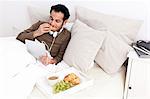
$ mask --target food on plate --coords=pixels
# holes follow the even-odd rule
[[[60,91],[64,91],[70,88],[71,86],[71,84],[66,82],[63,80],[62,80],[58,82],[53,86],[53,92],[55,93],[59,93]]]
[[[66,75],[63,80],[60,81],[53,85],[53,92],[55,93],[59,93],[60,91],[64,91],[76,85],[80,84],[80,79],[75,73],[71,73],[67,75]]]
[[[65,82],[68,82],[72,84],[72,85],[76,85],[80,84],[80,79],[76,74],[72,73],[71,73],[67,75],[66,75],[64,79]]]

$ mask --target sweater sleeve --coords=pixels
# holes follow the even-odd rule
[[[21,41],[21,42],[25,43],[25,39],[34,40],[33,33],[34,31],[38,29],[39,26],[43,23],[45,22],[38,21],[38,22],[34,24],[29,28],[20,33],[19,34],[16,39]]]

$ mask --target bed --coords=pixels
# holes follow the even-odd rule
[[[22,2],[20,9],[16,8],[20,6],[16,4],[17,5],[11,9],[14,9],[14,14],[21,10],[20,18],[13,20],[11,24],[11,28],[8,28],[5,32],[1,34],[0,41],[0,47],[1,45],[0,53],[1,65],[5,71],[4,73],[6,90],[4,96],[8,96],[5,98],[9,98],[8,93],[16,99],[52,99],[52,97],[45,95],[36,85],[36,81],[40,75],[35,75],[42,68],[35,69],[36,62],[37,62],[33,56],[27,52],[25,45],[15,39],[19,32],[23,30],[39,20],[47,20],[48,12],[51,5],[60,3],[64,4],[70,9],[71,15],[69,22],[65,27],[72,32],[72,40],[70,41],[64,56],[63,61],[66,65],[74,66],[78,69],[86,73],[86,75],[94,80],[93,85],[86,88],[73,94],[69,94],[65,97],[59,97],[62,99],[84,99],[82,98],[91,99],[123,99],[124,89],[126,68],[122,65],[126,59],[129,51],[132,50],[131,43],[139,39],[149,39],[149,35],[146,31],[146,9],[144,4],[140,3],[132,3],[128,2],[124,3],[120,2],[114,2],[112,3],[86,0],[86,2],[83,0],[79,1],[74,0],[68,1],[70,0],[52,0],[50,1],[32,1]],[[32,70],[37,72],[33,73],[32,74]],[[21,81],[21,85],[17,84]],[[28,77],[32,75],[30,79]],[[15,18],[15,16],[11,16]],[[6,60],[10,60],[9,62]]]
[[[19,41],[16,40],[15,37],[1,37],[0,40],[1,44],[0,42],[1,47],[4,41],[6,45],[8,45],[7,44],[11,46],[5,46],[6,47],[1,50],[2,53],[0,58],[2,59],[5,64],[0,65],[6,67],[2,68],[8,71],[5,71],[5,77],[9,79],[4,79],[8,82],[5,82],[9,91],[7,91],[6,95],[10,91],[14,95],[15,99],[15,87],[17,90],[17,95],[21,97],[22,98],[26,99],[25,97],[28,96],[28,98],[27,99],[51,99],[51,97],[49,97],[44,93],[37,88],[35,84],[34,86],[33,82],[29,83],[27,83],[24,81],[27,76],[26,77],[23,73],[25,72],[26,68],[29,64],[34,64],[36,61],[33,56],[28,53],[24,44],[23,44]],[[75,93],[75,94],[68,95],[63,99],[69,98],[67,99],[84,98],[95,99],[99,99],[99,97],[106,99],[113,99],[111,98],[118,99],[122,99],[124,91],[124,87],[125,75],[126,68],[123,66],[117,73],[113,74],[108,74],[101,69],[95,62],[94,65],[92,69],[87,72],[86,71],[86,75],[94,80],[93,85],[80,91]],[[21,78],[19,76],[18,79],[20,79],[20,80],[16,80],[14,83],[16,83],[17,84],[12,84],[13,80],[17,74],[21,73],[22,72]],[[21,88],[17,88],[22,86],[23,85],[24,85],[23,90],[27,90],[23,92],[21,92],[22,88],[20,89]],[[20,85],[21,86],[16,87],[18,83],[18,81]],[[4,53],[4,51],[9,51],[6,53]],[[7,85],[14,85],[13,87]],[[34,80],[32,79],[26,79],[29,80]],[[25,89],[25,87],[28,88],[30,89]],[[23,79],[23,83],[22,81],[19,81]],[[14,90],[9,90],[12,88]],[[27,72],[30,73],[31,71]],[[14,91],[14,93],[12,92],[11,91]],[[6,61],[9,60],[9,62]],[[19,58],[22,57],[21,59]],[[11,52],[10,50],[11,48]],[[17,58],[16,56],[17,54]]]

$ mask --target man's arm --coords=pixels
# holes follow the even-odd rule
[[[71,38],[71,33],[68,33],[64,35],[67,36],[63,39],[65,40],[63,41],[60,49],[57,56],[53,58],[48,57],[48,55],[47,54],[42,56],[42,57],[39,58],[39,59],[42,63],[42,64],[46,65],[51,64],[56,64],[60,62],[63,58],[63,56],[67,47],[68,44]]]
[[[61,47],[58,54],[54,59],[56,62],[56,64],[60,62],[63,58],[63,56],[67,47],[68,44],[71,38],[71,33],[68,33],[68,34],[65,40],[61,46]]]
[[[34,38],[37,36],[34,36],[36,32],[36,31],[39,27],[40,25],[44,23],[45,22],[38,21],[38,22],[34,24],[29,28],[25,30],[18,35],[16,39],[20,40],[21,42],[25,43],[25,39],[34,40]]]

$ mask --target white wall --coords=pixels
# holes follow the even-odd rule
[[[150,6],[149,2],[146,0],[127,0],[129,1],[123,0],[61,0],[63,1],[74,1],[74,5],[78,4],[83,6],[90,7],[92,4],[86,4],[87,1],[101,1],[99,2],[94,4],[95,5],[90,8],[105,13],[112,14],[131,18],[144,20],[144,23],[139,34],[138,35],[138,39],[143,39],[150,40],[150,7],[147,6]],[[10,36],[15,34],[18,33],[24,29],[28,28],[31,24],[30,25],[30,20],[28,15],[27,8],[26,6],[30,4],[35,5],[41,7],[41,5],[44,7],[43,5],[48,5],[48,3],[49,1],[53,1],[55,0],[1,0],[0,3],[0,36]],[[59,1],[61,1],[60,0],[56,0]],[[20,29],[22,30],[17,30]]]
[[[14,32],[18,32],[17,28],[16,27],[19,26],[18,28],[25,28],[25,27],[27,28],[29,24],[28,16],[26,16],[27,14],[27,9],[25,5],[27,4],[27,1],[10,1],[12,0],[8,1],[6,0],[4,1],[0,1],[0,17],[1,15],[0,22],[0,36],[5,36],[7,34],[11,35],[9,36],[14,35]]]

